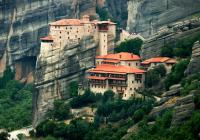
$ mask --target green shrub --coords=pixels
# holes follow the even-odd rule
[[[173,84],[178,84],[184,77],[184,71],[186,70],[188,63],[189,65],[189,60],[183,60],[173,66],[171,72],[167,77],[165,81],[165,88],[168,90],[170,86],[175,85]]]
[[[192,48],[194,43],[195,42],[199,40],[200,42],[200,33],[196,33],[198,34],[192,35],[190,37],[182,39],[177,39],[172,43],[174,44],[170,43],[169,43],[163,46],[161,50],[161,56],[174,57],[186,58],[190,57],[192,52]]]
[[[49,111],[47,116],[51,118],[52,119],[61,121],[62,120],[68,119],[70,116],[70,108],[69,104],[65,103],[65,101],[63,100],[55,100],[54,103],[54,107],[53,109]]]
[[[162,77],[166,76],[166,70],[164,66],[165,65],[159,65],[155,67],[155,68],[148,71],[147,71],[145,79],[145,84],[147,88],[152,87],[158,84],[160,81]]]
[[[87,91],[86,89],[83,95],[78,95],[78,96],[73,98],[70,102],[71,107],[73,108],[77,108],[85,106],[89,104],[95,103],[97,99],[96,98],[96,97],[94,93],[89,90],[91,89],[87,89]]]
[[[126,40],[120,43],[119,46],[118,45],[115,49],[115,52],[119,53],[120,52],[127,52],[132,53],[138,55],[140,54],[141,47],[143,43],[143,41],[141,39],[137,38],[133,39]]]
[[[78,83],[75,81],[74,81],[70,83],[69,86],[69,92],[71,97],[75,97],[78,96]]]

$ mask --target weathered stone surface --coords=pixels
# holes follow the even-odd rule
[[[167,109],[171,109],[175,107],[175,103],[171,103],[173,104],[164,104],[160,106],[154,107],[150,113],[149,116],[149,118],[154,118],[154,119],[162,115]]]
[[[85,79],[85,71],[94,66],[94,62],[96,54],[96,49],[98,45],[92,37],[88,37],[79,42],[74,42],[68,45],[63,48],[56,50],[54,50],[53,57],[50,53],[49,56],[45,58],[41,56],[38,57],[36,69],[36,75],[35,79],[36,91],[34,94],[34,125],[41,121],[45,116],[46,112],[53,107],[54,100],[59,99],[65,99],[69,97],[68,88],[69,83],[75,80],[81,82],[85,86],[88,84],[82,79]]]
[[[195,43],[193,47],[192,54],[192,58],[191,56],[190,62],[185,72],[186,76],[187,75],[193,74],[200,71],[200,42],[198,41],[196,42]]]
[[[2,65],[15,65],[15,62],[28,57],[36,57],[39,52],[40,42],[40,38],[47,35],[48,31],[48,23],[64,18],[80,17],[84,14],[90,14],[94,15],[96,12],[96,1],[92,0],[1,0],[0,3],[0,45],[0,61],[4,58],[4,62],[0,62]],[[0,67],[5,69],[5,66]]]
[[[200,32],[200,27],[196,27],[198,28],[191,28],[190,30],[186,31],[174,31],[168,34],[157,33],[160,35],[151,36],[153,37],[151,38],[146,40],[143,45],[141,51],[141,57],[143,60],[148,59],[154,57],[161,56],[161,53],[162,47],[166,45],[167,44],[177,44],[179,39],[180,40],[190,37],[192,35],[198,35]],[[169,30],[171,30],[170,28]],[[199,21],[200,23],[200,20]]]
[[[175,106],[172,120],[172,126],[174,126],[178,124],[180,124],[191,116],[195,108],[194,99],[194,94],[188,94],[190,95],[181,98],[177,100],[176,104],[176,108]]]
[[[174,85],[170,87],[169,91],[167,91],[161,96],[164,97],[176,96],[180,95],[181,85],[179,84],[175,85]]]
[[[127,24],[128,15],[128,11],[127,7],[128,9],[127,2],[129,0],[106,0],[105,6],[107,7],[109,13],[112,17],[114,19],[117,21],[119,26],[125,28],[126,28]]]
[[[138,131],[138,127],[139,123],[137,123],[135,124],[127,130],[127,134],[120,139],[122,140],[126,140],[129,136],[137,133]]]
[[[129,0],[128,3],[128,26],[130,31],[132,32],[141,33],[144,37],[148,37],[153,34],[157,32],[163,26],[167,25],[180,19],[182,19],[190,15],[200,11],[200,0],[150,0]]]

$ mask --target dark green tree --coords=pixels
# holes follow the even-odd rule
[[[126,40],[120,43],[120,45],[115,48],[115,52],[119,53],[120,52],[127,52],[132,53],[138,55],[140,55],[141,45],[142,47],[143,41],[141,39],[137,38],[133,39]]]
[[[54,101],[53,118],[59,120],[63,120],[69,118],[70,114],[70,106],[62,100],[58,100]]]
[[[0,140],[9,140],[7,139],[11,136],[6,132],[1,132],[0,135]]]
[[[69,92],[71,97],[77,97],[78,95],[78,85],[77,81],[74,81],[70,83],[69,86]]]

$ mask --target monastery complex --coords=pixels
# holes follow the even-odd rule
[[[145,77],[146,71],[151,69],[160,64],[164,65],[168,73],[169,73],[172,67],[176,62],[176,60],[171,58],[165,57],[158,57],[149,59],[142,62],[140,56],[131,53],[125,52],[114,54],[115,41],[116,35],[116,24],[110,21],[101,21],[95,20],[91,21],[89,16],[85,15],[82,19],[64,19],[54,22],[50,24],[50,31],[48,36],[41,38],[41,45],[40,54],[44,57],[50,53],[52,53],[52,50],[60,49],[66,46],[71,43],[75,42],[79,42],[85,38],[89,36],[93,38],[98,45],[97,51],[96,52],[95,67],[87,71],[87,76],[88,86],[92,92],[97,93],[103,93],[108,90],[113,90],[117,95],[123,99],[128,99],[132,97],[140,97],[141,95],[137,93],[145,87]],[[121,41],[128,39],[132,39],[138,37],[144,39],[138,35],[131,34],[121,29],[120,40]]]
[[[96,42],[98,42],[99,45],[97,51],[97,55],[105,55],[108,53],[113,53],[114,47],[114,42],[116,35],[116,24],[110,21],[111,20],[105,21],[97,21],[99,20],[90,21],[90,17],[88,15],[84,15],[82,19],[64,19],[54,22],[50,24],[50,31],[48,36],[43,38],[41,38],[41,51],[40,49],[41,54],[45,54],[52,50],[52,47],[57,48],[62,48],[69,44],[67,43],[77,42],[81,41],[84,37],[92,36]]]

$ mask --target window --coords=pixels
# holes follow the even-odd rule
[[[128,65],[131,66],[130,62]]]
[[[132,88],[129,89],[132,90]]]
[[[66,33],[69,35],[69,32]]]
[[[136,66],[138,66],[138,63],[136,63]]]
[[[66,31],[68,29],[66,26]]]
[[[61,40],[61,35],[60,38]]]
[[[60,33],[61,35],[61,30]]]
[[[67,38],[70,39],[70,37]]]
[[[134,83],[134,81],[131,82]]]

